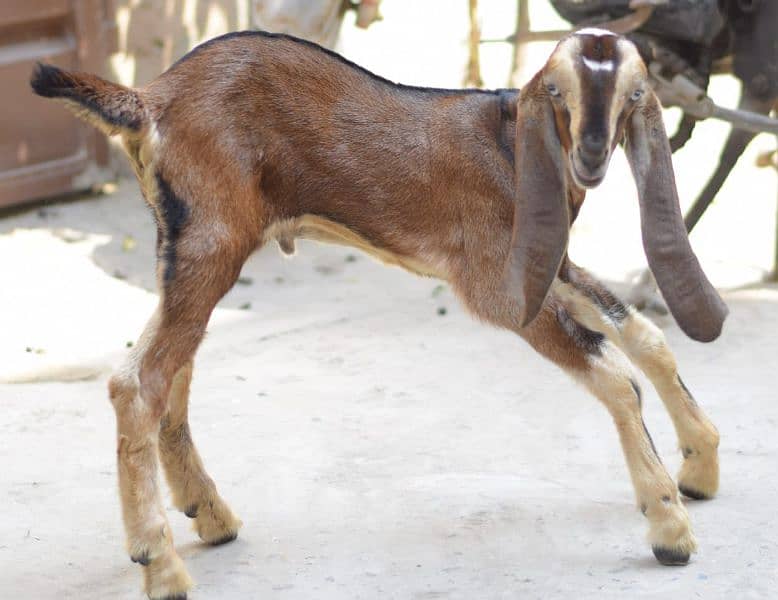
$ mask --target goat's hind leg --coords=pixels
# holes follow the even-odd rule
[[[184,565],[174,549],[172,535],[162,501],[158,473],[159,425],[166,408],[164,399],[150,394],[143,390],[140,372],[144,358],[154,345],[161,319],[161,309],[158,308],[124,366],[112,376],[109,385],[110,398],[115,410],[117,423],[117,454],[119,489],[128,550],[131,560],[144,567],[145,590],[151,599],[183,599],[192,583]]]
[[[694,399],[678,374],[675,357],[667,345],[664,334],[658,327],[631,307],[625,306],[599,282],[582,269],[567,262],[563,274],[568,284],[574,287],[582,296],[576,304],[580,311],[588,298],[590,315],[581,314],[585,321],[594,320],[612,341],[617,344],[646,375],[655,387],[672,420],[684,459],[678,478],[678,487],[684,495],[696,499],[710,498],[717,492],[719,481],[718,449],[719,435],[715,427]]]
[[[188,421],[188,404],[193,365],[191,361],[178,371],[172,383],[168,400],[168,413],[162,420],[160,432],[160,456],[168,484],[170,485],[174,505],[194,521],[195,529],[203,541],[216,545],[234,540],[237,536],[241,523],[218,494],[214,483],[207,473],[193,442]]]
[[[228,243],[237,237],[225,232],[220,239],[211,227],[199,232],[192,226],[182,230],[173,253],[168,245],[172,242],[164,238],[159,269],[163,291],[158,309],[135,348],[126,367],[111,378],[110,391],[117,418],[119,485],[128,546],[132,560],[144,566],[145,589],[151,600],[184,598],[192,582],[174,548],[159,489],[157,467],[159,449],[163,454],[163,462],[174,485],[174,497],[183,506],[195,499],[203,516],[197,525],[201,534],[215,542],[227,531],[233,538],[239,524],[223,502],[216,502],[215,488],[205,473],[192,445],[185,419],[185,402],[192,360],[203,335],[213,308],[234,283],[244,262],[254,245],[252,239],[240,246]]]

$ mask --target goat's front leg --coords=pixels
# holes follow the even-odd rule
[[[718,431],[692,396],[678,373],[676,359],[667,344],[663,333],[659,328],[633,308],[625,306],[598,281],[582,269],[567,261],[561,273],[567,284],[578,292],[578,297],[571,301],[578,311],[577,317],[590,327],[595,327],[604,332],[648,377],[656,389],[672,420],[684,459],[678,478],[679,489],[687,496],[696,499],[710,498],[716,493],[719,483],[718,447],[719,443]]]
[[[719,467],[718,456],[719,432],[692,396],[678,373],[675,358],[666,343],[664,334],[657,326],[631,308],[622,326],[623,348],[631,359],[644,371],[655,387],[673,422],[684,459],[678,478],[678,487],[683,494],[694,499],[712,498],[717,491],[719,484]]]
[[[168,402],[169,407],[167,415],[162,419],[160,434],[160,457],[168,483],[171,489],[174,505],[189,517],[194,519],[195,529],[203,541],[215,545],[225,543],[235,539],[242,524],[219,495],[213,481],[207,473],[193,442],[188,421],[188,404],[193,365],[191,361],[178,371],[171,386]]]
[[[679,497],[677,488],[662,463],[642,418],[641,395],[631,366],[625,354],[609,341],[603,341],[598,352],[590,352],[586,360],[588,368],[578,376],[591,392],[606,406],[616,425],[641,512],[646,516],[650,524],[649,539],[655,556],[663,565],[682,565],[688,562],[690,554],[696,547],[687,512]]]
[[[533,348],[582,382],[607,408],[616,426],[636,494],[638,506],[649,522],[649,538],[654,554],[661,563],[669,565],[686,564],[696,545],[687,513],[674,482],[662,464],[643,421],[640,392],[635,377],[635,371],[624,352],[606,338],[602,333],[586,328],[573,316],[575,309],[574,303],[552,291],[536,319],[524,329],[518,326],[519,309],[510,298],[492,296],[489,303],[480,299],[486,296],[481,294],[474,298],[463,294],[469,306],[476,314],[506,328],[513,329],[531,344]]]

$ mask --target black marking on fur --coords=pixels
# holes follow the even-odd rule
[[[142,107],[138,96],[131,90],[110,82],[105,82],[110,88],[100,92],[87,82],[81,80],[73,74],[49,64],[37,63],[31,76],[30,83],[32,89],[37,95],[48,98],[63,98],[74,102],[100,117],[105,122],[116,127],[137,131],[143,126]]]
[[[497,141],[499,151],[512,168],[515,163],[515,124],[517,112],[518,90],[510,90],[502,89],[496,91],[499,95],[499,118],[495,120],[495,126],[494,137]]]
[[[137,563],[145,567],[149,565],[151,560],[146,552],[138,556],[130,556],[132,562]]]
[[[176,268],[176,245],[188,220],[190,211],[188,205],[174,192],[169,184],[158,172],[156,177],[159,193],[157,208],[158,217],[161,222],[158,224],[162,232],[163,242],[158,249],[159,257],[165,260],[164,282],[169,283],[174,279]]]
[[[641,503],[640,508],[641,513],[645,516],[647,513],[647,507],[646,503]]]
[[[677,375],[677,380],[679,384],[693,405],[697,406],[697,404],[696,400],[686,386],[680,376],[681,375]]]
[[[193,504],[186,508],[184,512],[185,516],[189,518],[196,518],[198,514],[198,506],[197,504]]]
[[[413,86],[397,83],[375,74],[338,54],[313,42],[282,33],[275,33],[259,30],[245,30],[224,34],[207,41],[197,46],[173,64],[171,70],[177,67],[184,62],[216,45],[237,39],[256,37],[260,37],[290,41],[310,48],[328,56],[351,68],[363,73],[375,81],[392,87],[399,90],[424,93],[447,94],[451,95],[460,94],[482,94],[497,95],[505,91],[501,89],[495,90],[486,90],[475,88],[458,89],[438,88],[432,88]]]
[[[559,276],[562,281],[573,286],[593,302],[614,324],[619,325],[629,316],[629,308],[600,282],[583,269],[573,264],[568,260],[566,260],[559,272]]]
[[[685,459],[686,459],[693,455],[694,453],[693,449],[689,447],[684,447],[682,450],[682,454],[684,458]]]
[[[692,499],[697,500],[705,500],[710,498],[710,496],[692,488],[690,488],[680,483],[679,482],[678,487],[680,492],[685,496]]]
[[[652,550],[655,556],[660,563],[667,566],[682,566],[688,563],[690,556],[689,552],[684,552],[659,546],[652,546]]]
[[[582,349],[588,354],[601,355],[601,347],[605,340],[605,336],[598,332],[588,329],[573,319],[569,313],[565,308],[560,306],[556,310],[557,319],[565,333],[572,339],[576,346]]]
[[[649,441],[653,452],[658,461],[662,463],[661,459],[659,456],[656,448],[652,438],[645,424],[645,421],[641,418],[641,419],[645,434]]]
[[[283,236],[283,235],[276,238],[279,247],[283,254],[290,256],[295,253],[295,241],[294,237],[290,236]]]
[[[517,117],[517,106],[520,89],[498,89],[494,92],[499,96],[500,102],[501,118],[504,120],[515,121]]]
[[[638,403],[638,406],[642,408],[642,395],[641,390],[636,380],[630,377],[630,383],[636,395]]]

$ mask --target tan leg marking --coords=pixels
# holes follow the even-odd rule
[[[661,462],[642,418],[639,392],[635,386],[634,370],[625,354],[612,343],[607,341],[602,344],[601,355],[592,354],[588,358],[590,369],[579,376],[589,390],[606,406],[616,425],[640,509],[649,521],[649,540],[659,561],[668,564],[684,564],[696,546],[687,512],[680,500],[677,488]]]
[[[588,388],[607,408],[616,426],[639,506],[649,522],[649,539],[656,558],[664,564],[685,564],[696,547],[687,512],[679,497],[678,489],[659,458],[642,418],[640,397],[635,378],[635,369],[623,351],[605,337],[601,327],[602,311],[591,311],[591,302],[557,279],[538,317],[526,327],[516,327],[518,310],[510,298],[495,296],[490,303],[477,304],[471,300],[471,310],[486,320],[516,331],[538,352],[558,365]]]
[[[719,435],[717,429],[694,400],[678,374],[675,358],[665,342],[665,336],[657,326],[631,308],[629,315],[622,325],[621,335],[623,348],[639,368],[644,371],[658,392],[673,422],[684,459],[678,478],[679,488],[687,495],[694,498],[710,498],[717,492],[719,484],[719,468],[718,457]]]
[[[612,319],[585,294],[571,284],[556,282],[553,290],[571,307],[571,313],[588,328],[601,332],[613,343],[623,350],[629,358],[645,373],[656,389],[672,420],[684,459],[678,478],[679,487],[684,494],[693,498],[710,498],[717,492],[719,484],[719,471],[718,456],[719,434],[715,427],[692,397],[678,375],[675,357],[667,345],[664,334],[655,324],[631,307],[627,309],[627,317],[620,321]]]
[[[109,381],[110,398],[115,410],[117,422],[117,453],[119,486],[123,518],[127,537],[127,548],[132,560],[144,566],[145,592],[153,599],[183,596],[192,585],[192,581],[174,548],[172,535],[161,498],[158,473],[158,434],[163,408],[140,395],[139,366],[143,355],[149,347],[156,333],[160,319],[158,311],[152,318],[124,366]]]
[[[178,371],[172,382],[168,399],[168,414],[163,418],[160,433],[160,457],[168,483],[171,489],[174,505],[188,516],[194,519],[194,528],[203,541],[212,544],[224,543],[235,539],[242,524],[219,495],[213,481],[207,473],[193,442],[188,422],[188,410],[189,392],[193,366],[191,361]]]

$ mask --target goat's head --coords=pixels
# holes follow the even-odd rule
[[[646,69],[635,47],[628,40],[603,30],[583,29],[561,40],[542,70],[520,92],[517,110],[516,149],[516,208],[511,255],[507,271],[508,288],[523,302],[522,326],[528,324],[538,314],[566,252],[570,224],[569,195],[584,194],[584,188],[595,187],[603,180],[614,146],[625,139],[625,149],[637,186],[641,210],[643,242],[649,264],[674,317],[688,336],[700,341],[711,341],[719,335],[728,310],[702,271],[691,249],[681,215],[672,167],[671,153],[662,120],[661,107],[648,82]]]

